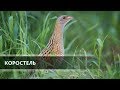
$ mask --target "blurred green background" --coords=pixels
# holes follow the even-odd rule
[[[115,65],[119,66],[120,62],[120,12],[116,11],[1,11],[0,14],[0,54],[3,55],[15,54],[18,55],[28,55],[39,54],[41,50],[45,47],[54,29],[56,18],[62,15],[69,15],[75,18],[65,27],[64,34],[64,43],[65,55],[78,55],[89,56],[91,55],[97,57],[98,61],[97,65],[104,64],[105,64],[106,67],[108,72],[107,73],[114,75],[111,77],[115,78],[119,78],[119,74],[120,74],[119,70],[120,68]]]

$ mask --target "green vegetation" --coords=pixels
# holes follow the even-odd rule
[[[39,54],[41,50],[45,47],[54,29],[55,22],[58,16],[63,15],[69,15],[74,17],[74,20],[69,23],[65,28],[64,33],[64,41],[65,55],[81,55],[85,57],[83,61],[83,59],[77,59],[73,58],[71,62],[67,62],[69,64],[67,68],[69,68],[69,65],[77,69],[51,70],[37,70],[35,74],[37,78],[69,78],[69,79],[74,78],[82,79],[85,78],[85,79],[90,78],[94,79],[99,78],[110,79],[114,78],[116,79],[120,78],[120,12],[114,11],[38,11],[28,11],[30,12],[22,11],[1,11],[0,14],[0,55],[34,55]],[[0,73],[0,78],[21,78],[25,76],[28,72],[25,70],[2,70],[1,68]],[[92,64],[99,68],[93,69],[88,67],[87,64],[91,65]],[[88,56],[95,56],[96,58],[95,60],[86,58]],[[80,66],[82,63],[85,67],[84,69]]]

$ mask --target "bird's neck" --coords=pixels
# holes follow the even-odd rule
[[[56,22],[53,34],[54,34],[54,38],[58,41],[62,43],[63,43],[63,32],[64,26],[57,22]]]

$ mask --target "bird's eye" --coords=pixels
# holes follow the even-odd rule
[[[63,17],[64,20],[66,17]]]

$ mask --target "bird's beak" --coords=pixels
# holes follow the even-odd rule
[[[69,19],[73,19],[74,18],[70,16],[66,17]]]

